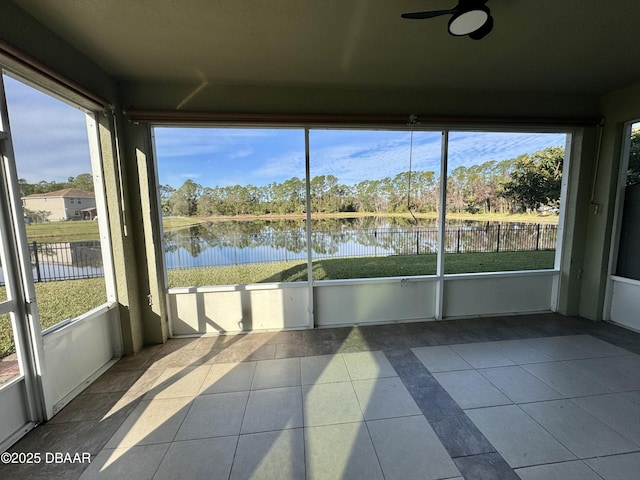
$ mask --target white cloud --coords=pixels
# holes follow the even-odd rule
[[[455,132],[450,135],[449,154],[449,169],[462,165],[466,166],[483,163],[490,160],[500,161],[515,158],[523,154],[531,153],[552,146],[564,146],[566,134],[544,133],[534,133],[478,132]]]
[[[4,78],[9,114],[9,118],[18,173],[19,177],[33,183],[41,180],[54,181],[66,181],[68,177],[91,172],[85,113],[6,76]]]

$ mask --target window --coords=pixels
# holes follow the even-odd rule
[[[438,238],[438,222],[439,174],[441,150],[441,132],[374,130],[311,129],[310,134],[310,199],[312,216],[313,280],[430,275],[436,274],[436,258]]]
[[[628,164],[624,181],[624,202],[622,208],[622,218],[615,275],[635,280],[640,280],[640,257],[637,253],[637,248],[640,243],[640,123],[635,123],[631,127],[629,142]]]
[[[100,239],[97,222],[88,222],[78,230],[77,225],[59,221],[65,218],[64,201],[48,202],[40,195],[76,187],[74,180],[86,172],[92,172],[87,133],[87,113],[38,90],[10,76],[3,75],[20,190],[23,201],[27,236],[30,248],[38,309],[43,330],[69,318],[75,318],[107,301]],[[80,212],[76,210],[74,215],[79,216]]]
[[[301,129],[234,128],[154,128],[160,186],[166,259],[170,287],[301,281],[307,281],[307,253],[311,255],[314,280],[435,275],[439,248],[439,215],[446,214],[444,237],[445,274],[548,269],[554,268],[559,213],[562,208],[561,188],[566,133],[478,132],[450,132],[448,136],[447,203],[443,213],[440,207],[442,132],[409,127],[398,129],[308,129],[309,175],[305,175],[305,132]],[[307,203],[310,207],[311,224],[307,225]]]
[[[559,216],[562,207],[561,188],[565,151],[566,135],[561,133],[461,132],[449,133],[447,188],[445,270],[446,274],[523,270],[552,269],[554,265]]]
[[[154,131],[163,219],[165,256],[170,287],[189,285],[203,286],[276,282],[307,281],[307,249],[305,207],[305,156],[304,131],[299,129],[170,128],[156,127]]]

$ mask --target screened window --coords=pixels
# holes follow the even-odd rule
[[[168,271],[169,286],[246,284],[250,283],[307,281],[307,269],[305,158],[304,130],[296,129],[169,128],[168,128],[154,128],[163,221],[165,258]]]
[[[101,246],[97,222],[67,221],[79,216],[79,211],[65,209],[64,198],[57,193],[68,188],[80,188],[95,196],[93,182],[78,184],[77,179],[93,178],[87,131],[87,113],[59,100],[7,75],[3,75],[13,145],[29,246],[39,314],[43,330],[69,318],[75,318],[107,301]]]
[[[558,224],[562,207],[561,188],[565,153],[566,135],[553,133],[468,132],[449,133],[445,246],[445,270],[446,274],[523,270],[553,269],[558,238]]]
[[[449,132],[446,176],[442,179],[443,133],[409,125],[401,129],[327,128],[293,129],[246,128],[154,128],[166,262],[170,287],[307,281],[310,261],[313,281],[328,280],[437,275],[438,254],[444,254],[444,274],[554,269],[561,208],[566,133],[479,132]],[[440,207],[441,189],[446,188],[446,208]]]
[[[617,276],[633,279],[640,280],[640,257],[638,253],[638,245],[640,245],[640,122],[632,125],[629,140],[629,153],[625,178],[624,197],[617,263],[615,271]]]
[[[359,130],[311,129],[310,134],[310,189],[313,272],[313,280],[430,275],[436,274],[436,257],[438,238],[438,221],[439,174],[442,136],[440,132],[372,130]]]

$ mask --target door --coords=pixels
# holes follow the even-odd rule
[[[640,243],[640,121],[626,124],[620,173],[616,217],[616,227],[613,233],[612,251],[608,289],[608,304],[605,311],[608,319],[635,330],[640,330],[640,319],[637,314],[640,309],[640,257],[637,253],[637,248]]]
[[[0,75],[0,285],[0,356],[0,407],[2,411],[0,418],[0,452],[4,450],[31,429],[38,422],[44,419],[41,383],[42,340],[37,314],[33,282],[23,220],[19,217],[21,210],[17,176],[13,154],[3,82]]]

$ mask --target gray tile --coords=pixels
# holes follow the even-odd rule
[[[29,464],[0,464],[0,477],[4,479],[12,479],[47,480],[74,480],[79,478],[90,465],[88,461],[84,463],[47,463],[44,460],[38,464],[33,463]],[[46,453],[44,451],[41,458],[45,458]],[[91,460],[95,460],[95,456],[92,455]]]
[[[102,375],[83,392],[83,394],[92,394],[112,392],[122,392],[127,390],[132,387],[144,372],[140,370],[121,370],[121,371],[110,369]]]
[[[251,387],[253,390],[292,386],[296,386],[301,384],[300,358],[287,358],[289,359],[266,360],[257,362]]]
[[[351,382],[320,384],[309,386],[303,386],[304,426],[310,426],[327,425],[332,424],[361,421],[363,417],[361,409],[353,387]]]
[[[304,385],[350,381],[350,377],[342,355],[339,354],[335,355],[327,355],[306,357],[301,359],[301,364],[302,384]]]
[[[547,480],[551,479],[560,480],[600,480],[602,478],[581,461],[580,460],[528,467],[519,469],[516,471],[521,480]]]
[[[426,368],[409,349],[385,353],[393,365],[408,391],[438,436],[448,453],[453,457],[469,456],[486,453],[495,452],[494,448],[480,432],[465,413],[438,382],[433,377]]]
[[[631,355],[616,357],[616,365],[625,370],[632,372],[636,372],[640,371],[640,355],[635,354]]]
[[[379,351],[365,351],[367,352],[349,353],[343,354],[343,358],[347,367],[351,380],[360,380],[393,376],[397,376],[396,372],[387,359],[383,352]]]
[[[193,366],[193,358],[194,354],[192,349],[176,349],[178,350],[164,352],[160,351],[150,359],[148,366],[149,369],[159,369],[163,370],[169,368],[183,368]]]
[[[305,357],[307,350],[306,345],[300,343],[298,344],[292,344],[280,343],[276,345],[275,354],[274,358],[279,359],[301,357]]]
[[[612,394],[610,395],[604,395],[587,397],[583,397],[572,399],[573,402],[624,436],[638,445],[640,445],[640,409],[637,404],[630,401],[622,394]]]
[[[552,362],[550,363],[545,363],[522,365],[524,369],[560,393],[566,397],[572,397],[594,395],[607,393],[611,393],[611,390],[599,383],[583,375],[579,372],[560,362]]]
[[[252,434],[240,436],[231,473],[230,480],[299,480],[305,478],[305,455],[304,434],[302,429],[287,430]],[[207,478],[227,478],[211,476]]]
[[[157,379],[153,386],[145,396],[144,399],[158,399],[180,397],[193,397],[198,394],[210,367],[209,365],[194,367],[177,367],[165,369]]]
[[[638,449],[638,447],[590,414],[568,400],[557,400],[553,401],[521,405],[522,409],[576,455],[580,458],[584,458],[630,452]]]
[[[402,480],[421,479],[432,480],[452,477],[460,475],[460,473],[433,430],[424,417],[422,415],[413,417],[394,418],[368,421],[367,425],[386,480],[395,479]]]
[[[510,340],[490,342],[484,344],[489,346],[517,364],[539,363],[553,361],[554,359],[526,342],[525,340]]]
[[[467,344],[452,345],[449,347],[474,368],[485,368],[514,365],[514,363],[509,359],[485,343],[471,343]]]
[[[363,422],[358,422],[305,428],[306,466],[306,476],[307,480],[326,479],[357,480],[365,479],[372,480],[384,478],[366,426]]]
[[[557,361],[562,360],[567,360],[593,357],[594,355],[587,351],[566,340],[561,336],[559,337],[545,337],[526,339],[525,341],[532,346],[540,350]]]
[[[108,442],[105,447],[110,448],[130,447],[136,445],[145,445],[172,441],[186,415],[192,400],[188,397],[179,397],[177,398],[146,400],[140,401],[132,412],[126,419]]]
[[[540,464],[574,460],[575,456],[566,448],[521,410],[518,406],[511,405],[470,410],[466,412],[474,423],[508,463],[513,468]]]
[[[594,337],[590,335],[573,335],[571,336],[561,337],[566,341],[588,352],[594,356],[619,356],[630,355],[633,353],[620,347],[614,345],[610,343]]]
[[[421,411],[401,381],[398,377],[390,377],[386,378],[354,381],[353,386],[365,419],[368,420],[415,415],[419,415]]]
[[[148,392],[163,372],[163,370],[157,369],[149,369],[144,372],[127,390],[127,394],[137,394],[142,395]]]
[[[585,463],[598,473],[604,480],[625,480],[636,479],[640,470],[640,452],[596,458],[585,460]]]
[[[448,346],[433,346],[431,347],[424,347],[412,348],[411,350],[430,372],[439,372],[471,369],[471,366]]]
[[[51,424],[96,420],[101,420],[112,408],[124,394],[121,392],[113,393],[87,394],[80,395],[73,400],[47,423]]]
[[[303,426],[302,405],[301,387],[297,386],[251,391],[242,424],[241,433],[249,433],[296,428]]]
[[[520,403],[559,399],[563,398],[561,394],[550,387],[523,369],[519,366],[509,366],[507,367],[502,367],[478,370],[478,372],[488,380],[515,403]]]
[[[487,380],[475,370],[467,370],[465,371],[458,371],[435,373],[433,376],[446,390],[462,409],[511,404],[513,402],[503,394]]]
[[[263,345],[258,347],[247,350],[248,351],[243,352],[244,358],[242,358],[242,361],[249,361],[270,360],[275,358],[276,349],[277,345]]]
[[[169,448],[152,480],[173,480],[179,478],[194,480],[225,479],[229,476],[238,438],[234,437],[210,438],[176,442],[171,443]],[[122,478],[133,478],[126,476]]]
[[[124,478],[134,478],[137,480],[151,480],[169,447],[168,443],[142,446],[136,446],[128,448],[108,449],[102,450],[91,462],[89,466],[80,477],[80,480],[107,480],[111,479],[116,480],[121,480]]]
[[[200,394],[207,394],[233,392],[244,391],[250,390],[256,364],[255,362],[242,362],[240,363],[218,364],[212,364],[210,369],[204,380],[200,390]]]
[[[224,393],[200,396],[195,399],[174,440],[186,440],[211,437],[218,437],[239,434],[242,424],[249,392],[240,392]]]
[[[635,391],[637,392],[626,392],[621,394],[624,398],[630,402],[635,404],[636,405],[640,405],[640,391]]]
[[[608,357],[604,358],[596,358],[562,362],[568,366],[575,369],[585,376],[603,385],[616,392],[640,390],[640,372],[636,371],[628,370],[621,365],[620,361],[625,359],[625,357]]]
[[[463,474],[465,479],[482,480],[519,480],[514,471],[499,454],[494,452],[454,458],[454,462],[458,468]]]

